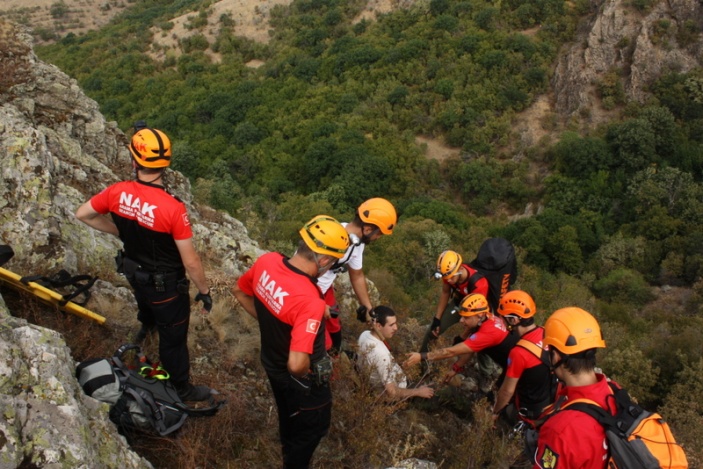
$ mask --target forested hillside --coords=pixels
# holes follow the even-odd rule
[[[587,1],[483,0],[410,2],[374,20],[356,20],[367,5],[361,1],[298,0],[270,11],[270,41],[261,44],[238,36],[231,15],[220,15],[216,37],[209,40],[205,30],[213,2],[200,0],[156,1],[134,3],[108,27],[82,36],[69,35],[36,53],[77,79],[81,87],[100,104],[103,114],[126,131],[139,118],[167,132],[175,142],[174,167],[193,180],[196,199],[239,217],[264,247],[290,252],[296,229],[314,213],[328,213],[346,221],[363,199],[380,195],[394,201],[401,216],[397,231],[367,251],[365,266],[386,301],[407,316],[429,323],[440,287],[430,279],[438,253],[452,247],[470,260],[483,239],[496,234],[510,239],[519,250],[520,286],[534,295],[542,320],[557,307],[576,305],[593,312],[603,324],[608,348],[600,357],[601,366],[649,407],[660,406],[680,439],[700,457],[703,401],[703,280],[703,69],[680,72],[673,66],[650,82],[645,101],[630,100],[624,90],[628,61],[595,84],[595,106],[613,117],[607,122],[587,126],[588,108],[569,116],[552,113],[531,124],[548,134],[537,142],[524,142],[515,131],[516,123],[541,94],[549,94],[554,64],[563,45],[577,40],[600,6]],[[699,48],[703,19],[656,21],[649,35],[664,48]],[[174,17],[190,12],[190,35],[178,39],[178,49],[154,49],[154,36],[169,35]],[[440,161],[426,157],[417,137],[431,138],[456,149],[459,156]],[[659,7],[658,1],[636,0],[622,6],[634,21]]]

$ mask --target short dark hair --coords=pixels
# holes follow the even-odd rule
[[[529,317],[531,318],[519,318],[519,325],[523,327],[526,327],[531,325],[534,324],[534,317]]]
[[[569,355],[564,354],[562,366],[569,372],[572,374],[578,374],[584,372],[590,372],[594,370],[596,366],[596,353],[597,349],[593,348],[579,352],[575,354]]]
[[[387,318],[390,317],[395,317],[396,315],[394,310],[387,306],[379,305],[372,309],[369,314],[372,320],[378,323],[382,326],[386,326]]]
[[[298,244],[296,253],[300,255],[304,258],[309,261],[315,261],[315,254],[309,247],[304,240],[301,239]]]
[[[380,229],[377,225],[370,223],[364,222],[357,211],[351,223],[352,224],[356,226],[362,227],[367,226],[371,227],[376,230],[380,230]]]
[[[138,169],[139,171],[144,173],[146,175],[154,175],[162,173],[165,171],[166,167],[156,168],[148,168],[143,166],[138,163],[137,162]]]

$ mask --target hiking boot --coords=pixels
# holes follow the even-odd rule
[[[201,385],[196,386],[190,383],[185,384],[176,386],[176,390],[178,395],[182,401],[204,401],[209,399],[211,395],[211,388]]]
[[[143,343],[147,336],[151,333],[156,330],[156,326],[149,327],[143,324],[140,329],[133,338],[133,343],[139,345]]]

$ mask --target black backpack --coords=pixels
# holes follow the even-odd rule
[[[496,312],[501,296],[507,292],[517,279],[517,262],[513,245],[507,240],[503,238],[489,238],[483,242],[474,260],[468,265],[477,271],[469,279],[468,291],[473,291],[478,280],[485,277],[490,285],[487,299],[492,311]]]
[[[110,404],[109,416],[111,421],[116,424],[121,434],[128,434],[138,430],[163,436],[170,434],[181,428],[188,416],[213,416],[226,401],[216,402],[212,395],[207,408],[193,408],[182,402],[172,382],[163,375],[145,372],[145,370],[157,370],[142,353],[139,345],[125,344],[118,349],[111,359],[92,359],[79,363],[76,369],[76,376],[85,393],[96,399]],[[131,350],[136,351],[140,370],[128,367],[123,360],[124,354]]]

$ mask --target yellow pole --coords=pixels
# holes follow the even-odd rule
[[[70,301],[63,305],[60,304],[63,300],[63,295],[55,291],[45,287],[35,282],[24,283],[20,281],[20,276],[4,268],[0,268],[0,281],[17,290],[30,293],[46,303],[54,305],[65,311],[87,319],[90,319],[102,325],[107,320],[102,316],[97,314],[77,304]]]

